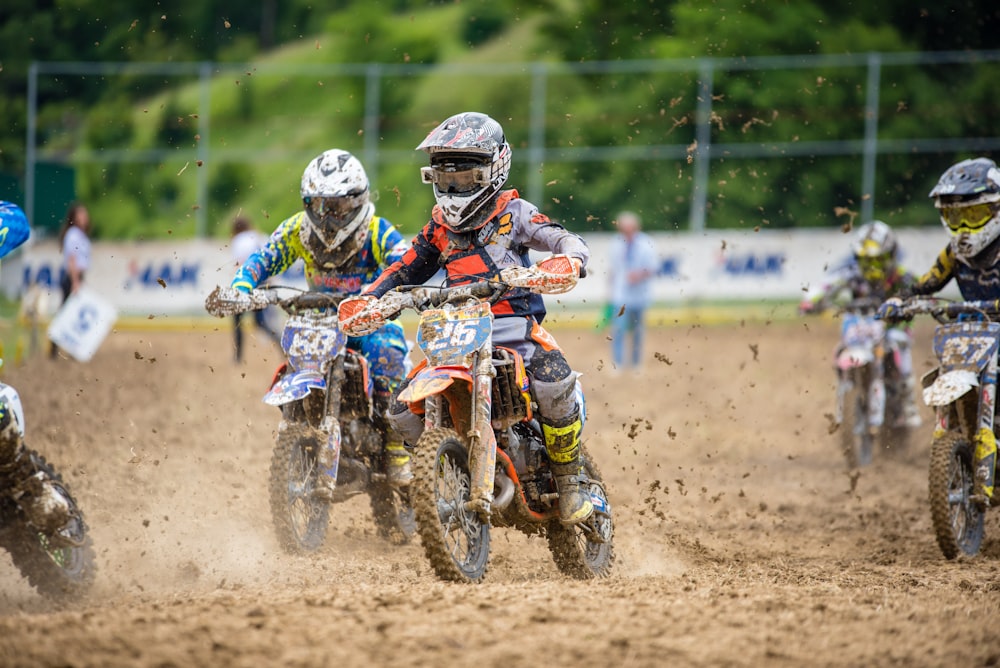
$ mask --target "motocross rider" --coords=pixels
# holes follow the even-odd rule
[[[248,293],[272,276],[285,271],[300,257],[304,262],[306,277],[310,290],[356,295],[387,267],[398,261],[409,247],[404,238],[389,221],[377,215],[370,194],[369,180],[360,161],[347,151],[331,148],[309,162],[302,176],[300,191],[304,208],[281,222],[263,247],[251,255],[238,271],[230,286]],[[404,487],[411,481],[410,456],[399,437],[384,420],[392,394],[404,375],[407,346],[402,326],[395,322],[390,322],[371,334],[349,338],[347,347],[362,353],[369,363],[374,383],[374,410],[377,423],[385,431],[384,447],[389,483]],[[324,470],[317,493],[321,496],[331,496],[336,479]]]
[[[13,487],[15,500],[24,511],[30,523],[43,530],[58,531],[71,519],[71,509],[69,503],[44,470],[38,469],[23,441],[24,426],[21,422],[23,415],[19,396],[15,389],[0,383],[0,485],[9,490]],[[24,213],[17,205],[0,200],[0,259],[25,242],[30,234],[30,226]]]
[[[939,291],[954,277],[964,301],[1000,299],[1000,170],[992,159],[976,158],[959,162],[946,170],[929,194],[939,212],[942,223],[951,236],[949,243],[940,253],[931,269],[899,297],[885,301],[878,314],[890,320],[899,318],[903,298],[914,295],[929,295]],[[983,429],[978,433],[974,459],[974,499],[984,506],[993,497],[997,446],[992,430]]]
[[[411,249],[364,292],[373,300],[397,286],[423,283],[443,267],[449,287],[497,277],[502,268],[530,265],[528,249],[570,255],[582,276],[590,253],[583,239],[555,223],[512,189],[502,191],[511,167],[511,149],[498,122],[484,113],[466,112],[452,116],[432,130],[417,148],[428,153],[430,165],[421,169],[422,182],[432,185],[436,203],[428,223],[413,240]],[[493,343],[516,350],[522,357],[530,374],[544,440],[558,489],[561,523],[572,524],[586,520],[594,510],[591,499],[579,486],[580,462],[581,412],[574,390],[577,377],[554,339],[540,324],[546,313],[541,295],[515,288],[491,308],[494,318]],[[422,419],[396,400],[390,408],[389,419],[408,443],[416,443],[424,427]]]
[[[916,276],[904,268],[898,261],[899,249],[896,237],[887,223],[877,220],[859,226],[851,243],[852,262],[835,272],[829,282],[803,300],[798,309],[804,314],[821,312],[842,299],[850,300],[870,297],[881,302],[895,296],[916,282]],[[910,330],[907,323],[893,323],[886,328],[886,337],[898,352],[897,364],[901,385],[900,389],[903,400],[902,424],[893,426],[920,427],[921,419],[915,401],[915,382],[913,376]],[[869,425],[874,428],[882,425]]]

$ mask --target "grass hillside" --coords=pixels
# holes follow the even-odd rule
[[[209,196],[207,233],[226,237],[231,218],[242,209],[262,228],[270,228],[299,207],[298,182],[306,162],[324,149],[340,146],[365,159],[364,110],[366,81],[363,75],[330,76],[320,70],[332,64],[357,62],[378,55],[391,62],[508,62],[530,58],[538,21],[519,21],[473,50],[462,43],[462,31],[445,30],[441,27],[463,23],[462,6],[449,4],[407,16],[371,17],[370,33],[340,34],[338,17],[330,18],[328,36],[285,45],[236,70],[225,64],[212,76],[207,92],[210,103],[207,138],[201,136],[203,126],[199,111],[205,92],[194,77],[178,78],[177,86],[121,109],[119,117],[101,110],[90,115],[86,136],[99,141],[114,127],[121,135],[114,149],[139,157],[157,151],[155,163],[85,163],[80,172],[80,197],[89,203],[102,236],[133,238],[194,235],[199,180],[206,177]],[[509,127],[512,141],[522,132],[528,107],[524,78],[441,74],[419,77],[408,75],[384,78],[379,91],[383,116],[379,148],[398,151],[395,161],[370,166],[379,212],[410,233],[422,226],[433,200],[428,189],[420,183],[418,169],[423,159],[412,149],[435,124],[452,113],[470,108],[509,112],[498,117]],[[80,153],[97,157],[106,146],[92,145]],[[208,160],[198,165],[202,142],[208,143]],[[381,54],[377,42],[394,45]]]

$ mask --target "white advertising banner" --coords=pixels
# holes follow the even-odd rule
[[[828,229],[820,230],[758,231],[728,230],[699,233],[653,233],[661,269],[655,280],[654,297],[658,303],[673,304],[717,300],[799,300],[807,289],[823,282],[826,273],[848,260],[851,235]],[[201,314],[205,297],[216,285],[228,285],[236,271],[226,240],[188,240],[180,242],[97,242],[93,246],[92,267],[86,277],[87,286],[109,301],[123,315]],[[50,311],[58,306],[61,296],[59,288],[61,261],[58,249],[52,241],[32,245],[0,266],[0,279],[7,295],[16,298],[35,282],[50,289]],[[591,249],[590,275],[572,291],[558,297],[560,303],[599,305],[608,297],[607,260],[612,234],[584,235]],[[897,229],[905,266],[919,275],[928,269],[948,239],[941,227]],[[280,284],[303,286],[300,265],[276,282]]]

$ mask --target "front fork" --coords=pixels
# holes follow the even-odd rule
[[[993,430],[998,366],[997,355],[992,355],[981,380],[980,400],[978,408],[978,429],[976,434],[973,467],[975,474],[975,483],[974,494],[981,495],[987,500],[991,499],[994,491],[997,450],[996,438]]]
[[[492,387],[495,370],[492,363],[491,346],[488,342],[477,354],[477,361],[472,390],[471,427],[468,433],[469,453],[469,465],[471,480],[470,500],[467,505],[467,509],[475,511],[485,518],[490,516],[493,499],[497,453],[497,443],[491,420]]]
[[[332,361],[327,372],[327,382],[324,413],[319,425],[319,429],[326,442],[325,447],[321,448],[317,458],[321,473],[329,478],[331,490],[336,481],[338,473],[341,450],[341,437],[340,416],[342,389],[343,381],[345,376],[344,363],[345,358],[342,353]]]
[[[839,380],[837,390],[837,423],[842,424],[844,415],[844,403],[847,394],[851,387],[863,385],[867,375],[867,390],[866,395],[867,403],[865,407],[868,427],[882,427],[885,418],[886,396],[884,368],[879,358],[872,363],[863,367],[858,367],[838,372]]]
[[[491,421],[492,383],[495,372],[491,355],[492,345],[489,341],[476,352],[473,365],[472,386],[468,395],[452,391],[448,397],[456,429],[466,442],[468,451],[468,463],[470,475],[470,498],[466,505],[466,510],[471,510],[487,520],[491,514],[497,454],[497,444]],[[442,395],[435,395],[425,400],[425,428],[429,429],[441,425],[444,404]]]

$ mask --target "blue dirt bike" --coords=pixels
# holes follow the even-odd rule
[[[372,387],[367,361],[360,353],[347,347],[348,336],[338,327],[337,308],[345,295],[303,291],[281,299],[279,292],[288,288],[257,289],[248,294],[225,288],[216,288],[206,301],[207,312],[220,317],[278,304],[289,315],[280,342],[287,359],[277,370],[263,402],[281,408],[282,414],[270,469],[269,496],[273,522],[280,544],[290,553],[315,551],[324,543],[329,521],[330,504],[340,502],[367,492],[379,534],[396,543],[407,542],[415,531],[415,523],[407,492],[388,484],[383,450],[384,426],[373,410]],[[330,471],[337,481],[330,498],[318,483],[319,471]]]
[[[932,520],[938,544],[943,554],[950,559],[962,554],[976,555],[984,538],[984,517],[987,507],[998,504],[997,496],[986,491],[992,488],[996,470],[995,403],[997,387],[998,351],[1000,347],[1000,301],[947,302],[939,299],[913,298],[902,303],[893,319],[908,319],[919,314],[930,314],[940,323],[935,332],[933,348],[940,365],[922,378],[924,402],[936,410],[936,420],[929,472],[929,498]]]

